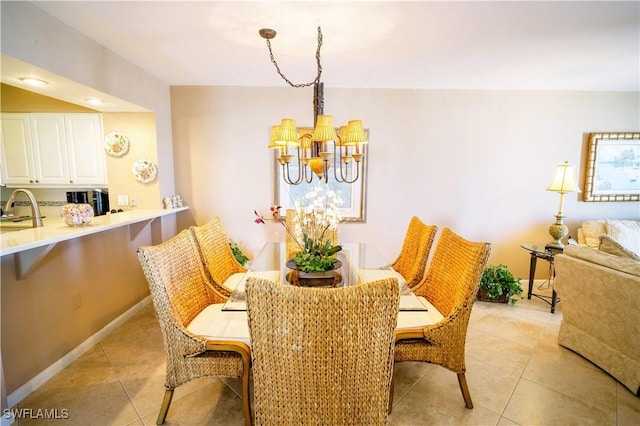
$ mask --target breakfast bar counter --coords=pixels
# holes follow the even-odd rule
[[[24,227],[17,231],[15,226],[7,227],[10,232],[3,232],[0,236],[0,255],[3,256],[37,248],[48,246],[59,242],[109,230],[120,227],[138,223],[147,223],[157,218],[187,210],[188,206],[174,209],[138,209],[94,217],[90,223],[82,226],[68,226],[62,220],[44,219],[45,226],[36,228]],[[29,220],[21,223],[28,224]]]
[[[89,224],[75,227],[66,225],[60,217],[49,215],[44,218],[44,226],[18,230],[8,229],[17,225],[30,226],[30,220],[14,223],[2,223],[0,267],[1,319],[0,323],[2,376],[9,406],[13,406],[72,360],[91,348],[114,327],[148,302],[149,289],[136,255],[137,249],[141,246],[158,244],[176,234],[176,215],[186,215],[189,207],[172,209],[134,209],[118,213],[94,217]]]

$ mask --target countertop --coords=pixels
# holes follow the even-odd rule
[[[0,257],[47,245],[104,231],[177,213],[190,209],[187,207],[172,209],[139,209],[99,216],[94,217],[89,224],[76,227],[66,225],[60,218],[44,218],[44,227],[32,228],[25,228],[17,231],[13,231],[0,234]],[[20,227],[30,226],[31,218],[27,221],[19,222]],[[16,223],[7,224],[3,223],[2,227],[15,227]]]

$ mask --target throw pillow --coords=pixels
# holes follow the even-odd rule
[[[599,240],[600,240],[599,250],[610,254],[625,258],[629,258],[640,262],[640,257],[620,244],[610,236],[606,235],[601,235]]]
[[[587,221],[582,224],[582,230],[586,245],[593,248],[598,248],[599,244],[599,236],[607,233],[607,229],[604,220],[595,220],[591,221]]]
[[[606,220],[607,234],[618,243],[625,248],[640,256],[640,221],[632,220]]]

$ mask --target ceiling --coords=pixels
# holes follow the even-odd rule
[[[280,86],[285,86],[270,60],[265,40],[257,34],[260,28],[271,28],[279,32],[272,42],[275,57],[284,74],[296,84],[314,81],[316,73],[317,26],[322,28],[322,79],[326,87],[362,88],[416,88],[427,89],[640,91],[640,2],[568,1],[513,2],[449,1],[287,1],[33,1],[33,5],[171,85]]]

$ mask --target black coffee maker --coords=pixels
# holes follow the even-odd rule
[[[91,192],[92,200],[92,204],[94,209],[95,215],[105,215],[110,211],[109,202],[109,196],[107,190],[95,190]]]

